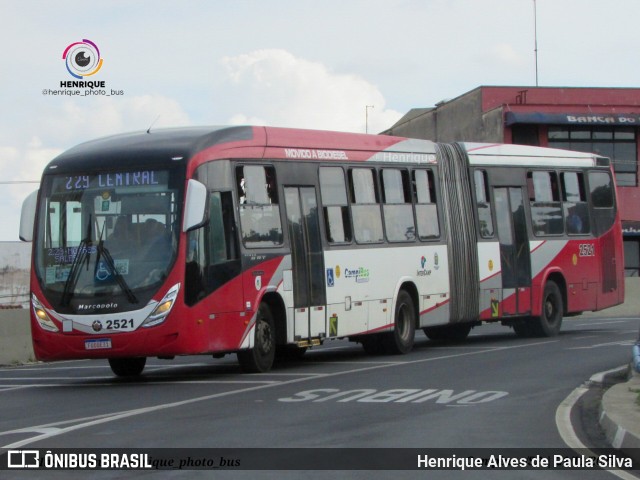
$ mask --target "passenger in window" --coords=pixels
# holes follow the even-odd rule
[[[265,169],[266,187],[267,196],[269,204],[273,204],[277,203],[277,198],[275,178],[274,173],[269,169]]]
[[[246,201],[246,185],[244,177],[240,179],[239,187],[239,191],[240,195],[239,196],[240,204],[244,204]]]
[[[567,230],[569,234],[579,234],[583,232],[583,224],[582,219],[576,212],[576,208],[574,207],[569,210],[569,214],[567,220]]]
[[[147,219],[142,226],[142,237],[144,244],[148,246],[146,256],[147,254],[148,259],[159,260],[165,257],[171,246],[170,238],[164,225],[155,219]]]
[[[106,240],[105,245],[109,250],[112,256],[118,257],[126,253],[130,252],[134,238],[130,217],[122,215],[117,218],[113,231],[110,236]]]
[[[130,236],[131,224],[129,217],[125,216],[118,216],[115,226],[111,235],[108,239],[115,241],[128,241]]]

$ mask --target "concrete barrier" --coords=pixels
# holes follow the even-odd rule
[[[35,357],[33,351],[30,333],[30,326],[28,309],[0,309],[0,365],[18,364],[33,361]],[[597,312],[587,312],[576,318],[603,317],[640,317],[640,277],[627,277],[625,281],[625,303],[621,305]]]
[[[30,329],[29,314],[29,309],[0,309],[0,365],[20,364],[29,362],[35,359],[32,346]]]

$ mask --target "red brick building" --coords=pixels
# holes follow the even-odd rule
[[[611,158],[618,184],[619,202],[625,238],[625,264],[627,275],[637,276],[640,269],[640,189],[638,177],[640,118],[640,88],[511,87],[481,86],[454,99],[440,102],[434,108],[414,108],[383,134],[426,139],[440,142],[467,141],[523,144],[594,152]]]

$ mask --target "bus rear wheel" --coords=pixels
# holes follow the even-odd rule
[[[362,336],[358,341],[360,341],[365,352],[369,355],[380,355],[385,353],[386,349],[384,343],[384,339],[380,333],[379,333]]]
[[[531,326],[537,336],[546,337],[553,337],[559,334],[562,324],[564,307],[563,304],[563,298],[560,289],[556,283],[552,281],[548,281],[544,289],[542,300],[542,308],[540,317],[534,318]]]
[[[266,303],[261,303],[257,312],[255,328],[255,338],[254,347],[250,349],[239,351],[237,355],[238,360],[243,371],[247,373],[261,373],[268,372],[272,367],[274,362],[276,349],[276,342],[275,327],[272,313],[269,307]]]
[[[514,321],[511,325],[515,332],[518,337],[523,338],[531,338],[537,336],[537,330],[535,325],[536,319],[529,317],[525,317],[527,318],[518,319]]]
[[[146,364],[146,357],[133,357],[131,358],[112,358],[108,360],[111,368],[114,374],[121,377],[128,377],[137,376],[141,374]]]
[[[385,350],[391,354],[406,354],[413,348],[415,337],[416,311],[412,298],[405,290],[401,290],[398,295],[394,315],[394,330],[383,337]]]

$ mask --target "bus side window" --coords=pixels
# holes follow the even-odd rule
[[[479,232],[482,238],[493,238],[494,234],[494,227],[490,201],[489,191],[487,179],[487,172],[483,170],[474,170],[474,178],[477,207],[479,226]]]
[[[566,230],[569,235],[582,234],[588,234],[590,230],[589,211],[584,184],[583,174],[576,172],[561,172],[561,180],[563,207],[565,219]]]
[[[400,169],[382,169],[380,175],[383,197],[383,213],[387,239],[391,242],[401,242],[414,241],[416,237],[408,172]]]
[[[320,167],[319,173],[321,196],[323,206],[326,235],[328,243],[350,243],[352,239],[351,225],[349,215],[349,211],[344,173],[341,167]]]
[[[413,178],[415,211],[417,222],[418,238],[423,241],[435,239],[440,236],[439,222],[436,199],[434,175],[432,170],[423,170],[421,169],[412,171]]]
[[[375,181],[374,170],[369,168],[352,168],[349,172],[349,182],[351,199],[352,203],[351,208],[354,227],[354,235],[357,243],[382,243],[384,240],[381,215]]]
[[[271,166],[253,165],[237,166],[236,173],[238,192],[242,237],[245,245],[250,248],[263,247],[269,247],[281,245],[283,241],[282,227],[278,202],[275,168]]]
[[[527,183],[529,195],[533,231],[536,236],[557,235],[564,233],[564,225],[562,209],[562,204],[560,200],[559,187],[556,172],[544,171],[527,172]]]

